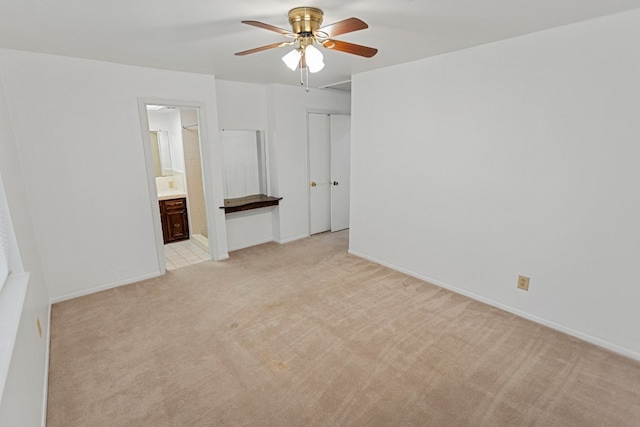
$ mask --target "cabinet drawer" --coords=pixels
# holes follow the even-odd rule
[[[181,199],[177,199],[167,200],[163,201],[164,209],[167,210],[175,210],[186,209],[186,199],[182,198]]]

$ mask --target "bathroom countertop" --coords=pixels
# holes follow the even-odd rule
[[[159,201],[180,198],[186,198],[186,194],[182,191],[176,190],[167,190],[165,191],[158,191],[158,199]]]

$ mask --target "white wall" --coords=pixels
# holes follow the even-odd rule
[[[272,208],[268,207],[259,209],[230,213],[226,215],[227,219],[228,251],[232,251],[272,241],[274,241],[272,213],[278,208]]]
[[[168,190],[167,186],[172,185],[172,190],[187,193],[186,180],[185,152],[182,131],[181,112],[177,109],[163,109],[159,110],[147,110],[149,131],[165,131],[168,138],[168,155],[160,150],[162,159],[161,163],[169,158],[171,167],[170,176],[156,177],[157,194],[161,194],[163,190]],[[162,140],[162,133],[158,133],[158,143]],[[163,166],[161,168],[163,173],[168,173]]]
[[[274,232],[277,241],[283,243],[309,236],[309,191],[307,125],[307,112],[312,111],[351,114],[351,93],[332,90],[311,90],[308,94],[302,87],[279,85],[273,85],[268,87],[269,93],[268,99],[270,152],[272,168],[272,187],[274,195],[283,197],[279,207],[279,216],[274,224]]]
[[[0,173],[6,196],[24,269],[30,273],[30,279],[8,373],[0,405],[0,426],[33,426],[40,425],[45,409],[43,404],[44,400],[46,380],[47,337],[49,329],[48,300],[45,277],[41,263],[31,212],[30,202],[24,183],[23,167],[20,159],[2,82],[0,82]],[[42,327],[43,335],[38,334],[36,323],[39,318]]]
[[[352,119],[352,160],[351,251],[560,329],[640,360],[640,291],[636,271],[640,256],[640,176],[637,169],[640,156],[640,11],[636,10],[355,76]],[[531,277],[529,293],[516,289],[518,274]]]
[[[149,131],[166,130],[169,135],[170,151],[172,170],[184,175],[185,171],[184,146],[183,147],[182,127],[181,114],[179,109],[163,109],[161,110],[152,110],[148,112]]]
[[[267,86],[265,85],[219,80],[216,80],[216,88],[218,111],[218,121],[220,129],[237,130],[266,130],[268,126]]]
[[[209,130],[209,157],[213,165],[220,160],[214,76],[165,71],[94,61],[0,49],[0,62],[24,173],[25,187],[30,202],[44,273],[48,279],[49,295],[54,301],[160,274],[156,248],[156,234],[151,220],[157,213],[156,195],[150,194],[142,138],[143,133],[138,108],[138,98],[199,103],[205,105],[203,120]],[[216,210],[212,231],[218,257],[226,257],[226,234],[223,213]],[[210,172],[215,205],[221,206],[223,201],[219,166]]]
[[[266,130],[271,195],[283,197],[278,207],[257,210],[251,213],[239,213],[227,216],[227,230],[230,250],[272,240],[284,243],[304,237],[309,235],[307,136],[307,111],[321,111],[350,114],[350,93],[331,90],[313,90],[308,93],[301,87],[278,85],[261,85],[217,80],[218,109],[220,129],[257,129]],[[268,226],[270,219],[272,226]]]
[[[266,132],[268,128],[267,89],[266,85],[217,80],[216,85],[219,127],[227,130],[261,130]],[[274,208],[263,208],[247,212],[239,212],[226,215],[228,247],[230,251],[266,242],[275,240],[272,224],[278,215],[278,207]],[[266,140],[267,147],[272,144],[267,133]]]

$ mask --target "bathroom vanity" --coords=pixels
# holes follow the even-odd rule
[[[189,229],[186,198],[182,197],[183,198],[178,198],[159,200],[159,203],[164,241],[165,244],[177,241],[189,239]]]

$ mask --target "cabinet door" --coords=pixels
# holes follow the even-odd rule
[[[168,240],[171,241],[183,240],[189,238],[189,233],[187,213],[186,209],[181,209],[179,210],[167,210],[166,212],[168,235]]]
[[[180,199],[165,200],[159,202],[160,208],[163,235],[163,239],[165,244],[176,241],[189,239],[189,231],[187,209],[186,199],[182,198]]]

